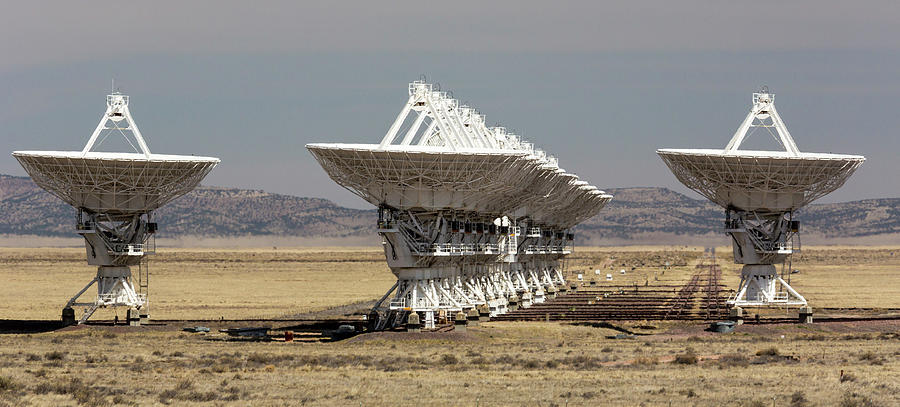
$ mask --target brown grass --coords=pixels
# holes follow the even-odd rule
[[[150,258],[151,279],[150,306],[151,317],[158,319],[219,319],[260,318],[314,311],[349,303],[376,299],[394,283],[395,279],[385,264],[383,252],[372,249],[342,249],[338,251],[323,249],[270,249],[264,250],[161,249]],[[0,297],[5,299],[0,311],[0,318],[15,319],[57,319],[66,300],[92,279],[97,269],[86,264],[83,249],[18,249],[0,248],[0,273],[4,280],[0,287]],[[100,309],[94,318],[112,319],[114,311]],[[120,310],[119,317],[124,318],[124,311]],[[96,292],[89,291],[86,299]]]
[[[93,326],[30,335],[0,334],[0,406],[9,405],[396,405],[414,399],[417,405],[670,405],[772,405],[772,395],[778,405],[894,405],[900,396],[899,323],[833,323],[806,325],[740,326],[732,335],[703,332],[704,326],[655,321],[631,324],[651,334],[628,340],[612,339],[618,330],[549,323],[484,323],[464,334],[368,334],[344,341],[327,343],[233,342],[214,340],[221,335],[180,333],[180,326],[134,328]],[[370,249],[334,251],[316,249],[231,251],[204,249],[163,251],[153,258],[153,318],[278,316],[378,297],[394,282],[380,251]],[[61,303],[93,275],[80,250],[41,249],[37,251],[0,248],[1,297],[0,319],[57,318]],[[897,281],[870,271],[897,266],[888,254],[877,250],[813,249],[796,283],[805,282],[811,302],[841,287],[837,280],[812,270],[841,261],[859,277],[855,284],[871,289],[867,303],[899,308],[898,297],[879,294],[897,292]],[[686,280],[699,253],[629,249],[580,249],[570,258],[569,270],[620,270],[626,262],[626,276],[615,274],[615,282],[641,282],[648,277],[673,282]],[[661,272],[659,260],[685,258],[689,264]],[[835,293],[831,300],[854,306]]]
[[[151,281],[151,317],[159,319],[219,319],[255,318],[297,314],[380,297],[394,282],[380,248],[162,249],[150,259]],[[816,307],[900,307],[900,248],[808,247],[795,260],[792,267],[802,272],[791,276],[792,284]],[[56,319],[64,302],[94,276],[95,268],[86,264],[83,248],[46,248],[28,249],[0,248],[0,274],[4,279],[0,294],[5,299],[0,311],[0,319]],[[568,257],[567,269],[571,277],[580,272],[587,279],[597,279],[601,285],[683,284],[703,251],[700,247],[633,247],[619,248],[579,248]],[[730,263],[730,248],[721,247],[717,249],[723,268],[723,280],[728,288],[737,288],[741,266]],[[96,318],[112,319],[113,312],[101,310]],[[671,270],[662,270],[666,260],[673,266]],[[613,273],[613,281],[605,281],[606,273]]]
[[[869,339],[844,339],[843,325],[816,326],[825,339],[818,341],[801,340],[802,328],[770,327],[766,332],[706,335],[689,342],[685,336],[664,333],[674,325],[635,340],[606,339],[606,329],[559,324],[490,322],[471,328],[466,335],[422,334],[407,340],[403,335],[363,337],[335,343],[231,342],[208,340],[218,334],[185,334],[176,330],[116,329],[127,331],[115,338],[104,338],[102,332],[114,328],[95,326],[44,334],[0,336],[3,363],[0,373],[0,399],[15,405],[102,405],[107,404],[234,405],[274,405],[298,401],[319,405],[396,405],[415,393],[418,405],[445,405],[448,399],[459,405],[574,405],[593,405],[599,397],[606,403],[630,405],[663,405],[672,404],[719,405],[730,402],[752,406],[769,392],[777,398],[777,405],[828,405],[844,399],[857,405],[889,405],[900,396],[900,387],[895,380],[900,371],[896,356],[877,366],[869,362],[866,352],[893,356],[900,351],[900,343],[891,337],[876,335]],[[63,358],[50,361],[27,356],[53,353],[58,338],[70,352]],[[879,328],[894,332],[900,323]],[[702,332],[702,326],[678,328]],[[105,361],[89,361],[103,354]],[[777,346],[777,357],[767,350]]]

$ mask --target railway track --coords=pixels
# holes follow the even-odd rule
[[[271,338],[282,338],[281,331],[290,330],[294,332],[294,342],[320,342],[332,340],[325,332],[336,328],[340,325],[335,319],[290,319],[249,319],[215,320],[179,320],[169,319],[167,320],[157,320],[146,326],[133,328],[120,324],[114,328],[112,321],[90,321],[86,326],[102,328],[145,330],[179,331],[185,327],[209,324],[215,330],[225,327],[271,325]],[[31,334],[54,331],[65,328],[58,320],[0,320],[0,334]],[[815,319],[815,323],[876,322],[900,321],[900,315],[888,315],[858,316],[820,316]],[[602,318],[592,315],[582,318],[574,316],[570,318],[552,317],[551,321],[574,322],[594,322],[602,320],[612,320],[619,321],[638,320],[638,313],[626,313],[611,313]],[[744,325],[797,324],[796,318],[765,317],[758,320],[746,318]],[[707,321],[703,316],[693,315],[682,315],[679,320],[700,322]],[[533,319],[496,317],[491,319],[511,321],[545,320],[546,314]],[[439,327],[433,331],[443,332],[452,330],[452,326],[448,324]],[[347,319],[343,322],[359,322],[352,319]],[[641,315],[641,319],[653,320],[655,318],[645,318]],[[369,332],[365,328],[358,332]]]
[[[501,321],[586,321],[611,320],[664,320],[707,321],[720,320],[728,317],[729,307],[726,302],[726,291],[721,282],[721,268],[713,261],[708,264],[701,263],[685,285],[648,285],[643,287],[636,285],[627,286],[581,287],[578,291],[526,308],[492,318]]]
[[[853,322],[897,321],[900,320],[900,315],[881,315],[879,316],[867,316],[863,317],[841,316],[831,316],[815,317],[814,323]],[[798,322],[796,318],[777,317],[766,317],[759,320],[751,319],[744,319],[744,325],[769,324],[797,324]]]

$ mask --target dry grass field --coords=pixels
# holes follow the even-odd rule
[[[750,406],[793,405],[891,406],[900,404],[900,321],[743,325],[732,334],[713,334],[696,324],[652,321],[596,326],[553,323],[489,322],[462,332],[424,333],[374,332],[338,342],[262,342],[228,341],[215,331],[228,323],[208,322],[212,334],[184,333],[177,324],[136,327],[91,325],[33,334],[0,334],[0,405],[317,405],[356,406],[409,404],[482,406],[693,405],[716,406],[727,404]],[[394,282],[379,249],[280,249],[261,250],[164,249],[152,258],[151,319],[275,318],[378,298]],[[792,281],[815,307],[900,308],[900,250],[893,248],[809,247],[793,266],[801,270]],[[84,263],[82,249],[0,249],[0,319],[56,319],[65,300],[93,276],[94,270]],[[605,273],[614,273],[614,284],[685,281],[703,252],[701,248],[631,247],[627,248],[579,248],[569,259],[568,269],[605,282]],[[728,287],[736,287],[738,267],[728,266],[730,250],[719,249]],[[273,330],[290,329],[289,322],[272,321]],[[633,337],[614,339],[621,332],[641,333]],[[94,319],[110,319],[113,313],[106,311]],[[662,270],[666,260],[674,267]]]
[[[900,308],[900,247],[864,247],[842,246],[805,247],[799,255],[795,255],[791,267],[800,272],[790,276],[790,284],[807,299],[813,308]],[[731,248],[722,247],[717,249],[723,269],[724,283],[730,288],[735,288],[739,283],[741,265],[733,264],[731,256]]]
[[[396,281],[384,262],[383,252],[371,248],[361,249],[279,249],[236,249],[232,250],[192,249],[160,250],[150,258],[151,282],[150,289],[151,317],[159,319],[218,319],[269,318],[319,310],[344,304],[377,298]],[[0,247],[0,277],[4,283],[0,287],[0,319],[58,319],[62,305],[96,274],[96,268],[86,264],[84,249],[66,248],[13,249]],[[112,311],[99,309],[93,318],[112,319]],[[90,299],[91,291],[84,297]]]
[[[817,246],[804,248],[800,255],[795,255],[791,267],[800,272],[790,276],[791,283],[809,302],[813,308],[900,308],[900,247]],[[579,248],[569,259],[570,274],[581,273],[587,278],[597,278],[601,286],[605,284],[642,284],[646,281],[657,281],[662,284],[679,284],[687,280],[693,267],[703,254],[703,247],[650,247],[635,246],[611,248]],[[733,263],[731,247],[716,247],[716,253],[723,270],[723,284],[730,289],[736,289],[740,281],[741,265]],[[675,266],[671,272],[663,272],[661,267],[666,261]],[[605,281],[606,273],[612,273],[614,278],[612,282]],[[600,269],[602,274],[596,275],[591,271]],[[626,276],[618,273],[621,269],[626,269]],[[687,268],[680,265],[687,261]]]
[[[551,323],[488,323],[459,333],[375,333],[331,343],[233,342],[218,340],[219,334],[195,334],[130,327],[87,326],[44,334],[0,335],[0,405],[303,405],[368,406],[397,404],[487,406],[667,405],[740,406],[794,405],[891,406],[900,402],[900,334],[900,324],[824,323],[813,325],[746,326],[733,334],[710,334],[698,326],[656,325],[657,334],[627,339],[607,339],[618,330]]]
[[[272,248],[266,249],[161,249],[150,258],[151,282],[151,317],[158,319],[218,319],[269,318],[298,314],[380,297],[395,281],[385,263],[382,250],[376,248]],[[801,272],[792,276],[792,282],[814,307],[855,307],[900,308],[900,248],[882,247],[816,247],[805,249],[792,265]],[[62,305],[96,274],[96,268],[85,264],[83,248],[38,248],[32,249],[0,248],[0,300],[0,319],[57,319]],[[704,252],[700,247],[635,247],[579,248],[569,258],[567,268],[571,277],[580,272],[586,279],[597,278],[604,285],[607,272],[615,275],[609,284],[642,284],[647,280],[676,285],[688,279],[690,271]],[[731,263],[730,248],[720,247],[717,252],[724,271],[724,284],[735,289],[739,281],[740,266]],[[94,318],[112,319],[112,311],[100,309]],[[672,271],[661,270],[667,260],[673,267]],[[624,276],[617,272],[622,269],[628,270]]]

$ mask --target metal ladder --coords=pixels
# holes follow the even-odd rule
[[[82,316],[79,320],[77,324],[80,325],[85,323],[100,306],[101,305],[95,304],[93,304],[86,308],[85,309],[84,313]]]
[[[148,262],[145,257],[139,264],[138,267],[138,294],[144,297],[144,306],[148,305],[149,299],[149,266]]]

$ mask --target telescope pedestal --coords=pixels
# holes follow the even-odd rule
[[[802,316],[807,308],[807,301],[778,274],[774,264],[785,263],[793,253],[799,250],[799,246],[795,246],[793,238],[799,230],[799,223],[792,220],[792,212],[733,211],[729,209],[726,213],[726,233],[732,237],[734,258],[736,263],[744,264],[741,274],[741,282],[737,292],[727,303],[737,308],[744,307],[801,307],[801,320],[812,320]],[[739,315],[735,320],[741,319]]]
[[[561,257],[570,252],[572,239],[567,240],[561,231],[555,240],[552,233],[543,237],[538,231],[525,252],[519,257],[519,240],[524,236],[509,218],[466,219],[463,213],[400,211],[382,206],[379,210],[378,232],[383,236],[383,245],[388,265],[399,281],[373,307],[373,317],[378,318],[374,329],[383,329],[404,324],[409,313],[417,313],[425,329],[434,328],[434,314],[450,315],[475,309],[491,318],[509,312],[511,307],[524,308],[543,301],[561,285],[566,283],[561,270]]]
[[[97,276],[68,301],[63,311],[63,322],[67,324],[75,323],[74,307],[81,306],[85,307],[84,313],[77,322],[78,324],[85,323],[97,309],[107,307],[129,307],[128,316],[134,314],[134,318],[128,318],[130,324],[136,324],[140,322],[138,311],[145,305],[146,297],[136,292],[133,285],[131,269],[127,266],[99,266]],[[98,294],[93,302],[77,302],[80,297],[96,283]]]
[[[150,213],[117,216],[79,211],[77,219],[76,230],[85,240],[85,247],[88,264],[98,266],[96,277],[68,301],[63,312],[63,322],[71,324],[74,318],[73,307],[80,306],[84,307],[84,313],[76,323],[80,324],[86,322],[97,309],[108,307],[127,307],[127,324],[138,325],[149,320],[147,301],[147,295],[149,288],[149,270],[144,260],[145,256],[155,252],[155,239],[156,223],[150,222]],[[78,302],[79,298],[96,283],[98,295],[93,301]],[[131,267],[137,267],[139,285],[136,289]]]
[[[774,265],[749,264],[743,266],[740,286],[737,294],[728,303],[737,307],[756,306],[769,306],[778,305],[807,307],[807,301],[785,281],[778,275]]]

